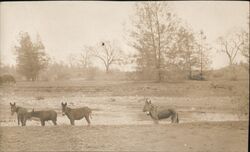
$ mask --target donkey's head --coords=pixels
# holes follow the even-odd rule
[[[143,112],[146,112],[147,115],[149,115],[151,110],[152,110],[153,107],[150,99],[146,98],[145,104],[143,108]]]
[[[68,111],[67,106],[67,102],[63,103],[64,102],[61,103],[62,107],[62,115],[64,116]]]
[[[17,109],[15,101],[13,104],[10,102],[11,110],[11,115],[13,115],[16,111]]]

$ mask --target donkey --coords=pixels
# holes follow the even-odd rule
[[[87,107],[83,107],[74,109],[67,107],[67,102],[65,103],[62,102],[61,104],[62,106],[62,113],[63,117],[64,115],[68,115],[67,116],[70,120],[71,125],[74,125],[74,121],[77,120],[81,120],[84,116],[87,122],[89,126],[91,123],[89,118],[90,118],[92,119],[91,114],[92,114],[92,110],[91,109]]]
[[[52,121],[54,125],[57,125],[57,114],[54,110],[38,111],[34,111],[34,109],[30,112],[28,112],[30,117],[35,117],[40,118],[41,124],[41,126],[45,126],[45,121],[49,121],[50,120]]]
[[[11,111],[11,115],[14,115],[15,111],[17,113],[18,127],[20,124],[20,120],[23,127],[24,126],[26,125],[26,120],[30,118],[30,116],[28,114],[28,110],[25,108],[18,106],[17,107],[15,102],[12,104],[10,101]]]
[[[143,112],[146,112],[148,116],[149,115],[150,115],[152,119],[153,119],[156,124],[158,124],[158,120],[159,120],[171,117],[171,122],[174,123],[179,123],[178,113],[173,109],[163,109],[159,110],[157,106],[151,103],[151,100],[147,98],[145,102],[144,109],[143,107]]]

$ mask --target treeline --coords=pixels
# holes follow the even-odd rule
[[[225,35],[218,38],[216,47],[208,44],[205,31],[200,30],[197,34],[177,16],[173,12],[167,2],[137,2],[134,8],[136,13],[131,20],[131,26],[126,34],[128,38],[127,44],[135,51],[133,54],[126,54],[126,50],[122,50],[117,43],[110,40],[99,42],[92,46],[84,46],[82,53],[74,56],[70,55],[68,63],[62,62],[59,63],[50,58],[46,52],[46,48],[38,35],[34,43],[27,32],[21,32],[19,36],[19,44],[15,46],[16,60],[16,67],[9,68],[10,73],[14,73],[18,78],[29,81],[44,80],[48,81],[55,80],[82,79],[88,80],[103,79],[112,80],[116,79],[121,80],[152,80],[160,82],[164,81],[193,79],[198,80],[208,79],[211,75],[210,65],[212,61],[210,54],[212,49],[216,49],[217,51],[225,54],[229,61],[230,75],[236,79],[236,68],[243,67],[248,71],[249,65],[249,31],[240,30],[236,31],[230,31]],[[132,64],[136,66],[135,71],[131,72],[123,72],[110,67],[119,66],[121,70],[122,68]],[[246,59],[246,63],[242,63],[236,66],[236,57],[240,55]],[[104,66],[104,71],[93,63],[98,60]],[[3,66],[1,66],[1,72],[5,72]]]
[[[95,80],[116,81],[134,81],[147,80],[142,78],[141,72],[137,71],[129,71],[127,72],[116,69],[111,69],[109,73],[106,73],[106,71],[97,67],[89,67],[87,70],[78,65],[71,66],[68,64],[61,62],[59,63],[55,62],[49,64],[47,68],[42,71],[39,75],[37,81],[54,81],[77,80],[75,81],[81,80],[85,80],[89,81]],[[229,66],[216,70],[205,70],[204,73],[205,80],[230,80],[234,81],[248,79],[249,77],[249,68],[248,64],[244,62],[240,62],[233,65],[234,69],[234,74],[231,70],[231,67]],[[28,81],[25,77],[19,73],[17,71],[15,66],[10,66],[6,65],[1,67],[1,75],[9,74],[13,76],[18,81]],[[179,75],[176,74],[164,81],[177,82],[187,80],[181,74]],[[193,71],[193,73],[199,73],[199,71]]]

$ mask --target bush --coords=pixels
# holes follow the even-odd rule
[[[211,71],[212,74],[211,75],[209,79],[212,80],[216,79],[225,80],[235,81],[244,79],[248,79],[249,77],[249,72],[245,67],[245,65],[241,64],[239,65],[234,65],[230,67],[229,66],[216,70]]]

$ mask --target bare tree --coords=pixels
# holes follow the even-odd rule
[[[248,65],[249,63],[249,33],[247,31],[242,31],[241,33],[242,45],[241,54],[246,58]]]
[[[85,46],[84,47],[84,48],[81,54],[80,55],[80,63],[84,70],[85,69],[86,70],[91,64],[90,60],[91,56],[91,53],[89,48]]]
[[[77,54],[70,53],[67,57],[69,66],[72,67],[76,66],[77,62]]]
[[[242,35],[237,32],[233,31],[232,31],[226,35],[222,37],[219,37],[217,41],[220,46],[220,47],[219,51],[226,54],[229,60],[229,64],[230,66],[236,63],[235,62],[236,57],[240,51],[244,43],[242,40]]]
[[[2,64],[3,60],[2,62],[3,56],[0,52],[0,73],[2,73],[2,69],[3,63]]]
[[[91,52],[92,56],[96,57],[97,58],[104,64],[106,73],[109,73],[110,69],[110,66],[114,64],[118,64],[118,63],[122,62],[122,50],[115,45],[116,44],[109,42],[111,41],[103,41],[105,42],[100,42],[102,43],[94,47],[88,47],[88,48]]]

